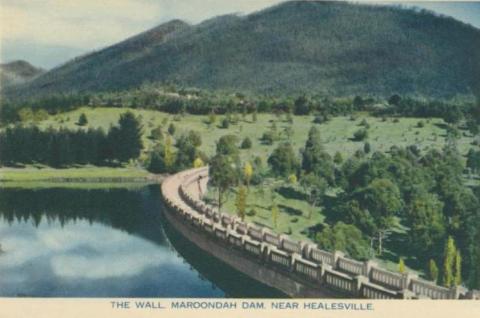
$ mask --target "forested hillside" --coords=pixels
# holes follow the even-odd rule
[[[0,87],[6,87],[18,84],[24,83],[36,77],[45,72],[45,70],[36,67],[25,61],[21,60],[17,60],[12,62],[0,64]]]
[[[373,94],[390,97],[393,93],[432,97],[449,97],[461,94],[475,94],[475,82],[480,76],[480,30],[450,18],[437,16],[431,12],[376,5],[363,5],[334,2],[287,2],[259,12],[244,16],[230,15],[217,17],[196,25],[189,25],[177,19],[118,44],[76,59],[51,71],[18,89],[8,91],[10,97],[25,97],[72,92],[113,91],[136,87],[146,82],[174,83],[183,86],[271,94],[317,93],[335,95]]]

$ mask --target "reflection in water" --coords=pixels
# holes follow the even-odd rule
[[[255,282],[195,248],[166,225],[160,213],[162,207],[157,185],[138,190],[117,189],[103,190],[53,189],[30,190],[20,189],[0,189],[0,243],[5,253],[0,254],[0,296],[91,297],[274,297],[280,294]],[[173,247],[164,232],[164,226],[175,247]]]

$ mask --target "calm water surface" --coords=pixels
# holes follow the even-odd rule
[[[0,255],[0,296],[57,297],[282,297],[279,293],[250,279],[200,251],[170,228],[162,216],[162,207],[158,185],[134,190],[123,189],[95,190],[64,189],[60,188],[35,190],[15,189],[0,189],[0,243],[3,251]]]

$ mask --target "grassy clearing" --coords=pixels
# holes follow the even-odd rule
[[[323,224],[325,217],[319,208],[314,209],[311,218],[307,218],[311,209],[308,203],[296,192],[281,186],[274,191],[274,184],[270,180],[264,186],[251,186],[247,198],[247,212],[254,210],[256,214],[252,215],[247,214],[245,219],[250,222],[265,226],[277,232],[288,234],[297,239],[302,239],[306,238],[313,239],[309,234],[309,229],[312,225]],[[236,214],[235,199],[237,193],[237,189],[232,189],[225,204],[221,209],[232,214]],[[280,212],[277,219],[277,224],[275,227],[272,215],[272,202],[275,202]],[[210,192],[206,198],[216,205],[216,192]],[[279,185],[277,181],[276,187],[280,186]]]
[[[243,138],[248,137],[252,140],[252,149],[241,150],[242,158],[247,159],[256,156],[260,156],[264,158],[270,154],[278,142],[273,145],[263,145],[260,140],[263,133],[275,122],[282,141],[288,141],[283,131],[290,124],[285,121],[283,116],[279,117],[271,114],[258,114],[256,122],[252,122],[251,115],[247,115],[244,122],[241,118],[238,124],[232,125],[227,129],[220,128],[220,123],[224,116],[218,115],[215,125],[208,125],[208,116],[186,115],[176,122],[173,115],[151,110],[145,110],[110,108],[95,108],[85,107],[70,112],[53,116],[46,120],[39,123],[41,128],[54,127],[80,128],[76,123],[81,113],[85,113],[88,119],[88,125],[82,128],[93,127],[101,127],[106,130],[117,122],[121,113],[130,110],[143,119],[145,152],[154,145],[154,141],[147,139],[152,129],[159,126],[166,132],[168,125],[172,122],[177,128],[176,135],[192,130],[201,132],[203,142],[201,149],[209,155],[213,154],[215,150],[215,143],[221,135],[233,134],[239,137],[239,144]],[[363,146],[363,142],[352,141],[353,132],[361,128],[360,123],[364,118],[370,125],[368,142],[372,145],[372,150],[387,151],[392,145],[403,146],[415,144],[423,149],[444,147],[446,132],[442,119],[399,118],[397,123],[390,119],[384,120],[361,113],[354,121],[345,116],[335,117],[331,121],[317,126],[321,132],[327,151],[333,154],[338,151],[347,157]],[[313,124],[313,116],[294,116],[292,139],[288,140],[298,149],[304,146],[308,131]],[[458,142],[459,149],[463,154],[468,151],[473,138],[463,136]],[[423,121],[425,125],[421,128],[416,127],[419,121]]]
[[[2,168],[0,171],[0,180],[5,181],[11,180],[22,181],[49,180],[70,178],[73,179],[90,179],[101,178],[105,179],[112,178],[143,178],[148,176],[148,172],[139,168],[118,168],[96,167],[87,167],[76,168],[60,169],[27,167],[29,168]]]
[[[29,166],[25,168],[0,168],[0,187],[24,187],[29,188],[62,186],[77,187],[92,187],[93,183],[100,187],[125,187],[129,184],[145,184],[149,175],[148,172],[140,168],[129,167],[125,168],[93,167],[89,166],[77,168],[59,169]]]
[[[84,107],[73,111],[52,116],[38,124],[43,130],[51,126],[57,128],[83,129],[100,127],[106,130],[118,121],[120,114],[128,110],[141,117],[144,129],[143,139],[145,147],[142,159],[146,158],[147,153],[157,142],[148,138],[152,130],[160,126],[165,134],[171,122],[177,127],[175,137],[190,130],[198,131],[202,137],[201,150],[210,155],[214,154],[216,141],[223,135],[232,134],[238,136],[239,144],[246,136],[252,140],[252,148],[239,151],[243,160],[251,160],[258,155],[265,161],[280,141],[288,141],[284,129],[291,126],[294,132],[289,140],[296,150],[304,146],[308,132],[313,123],[313,116],[294,116],[292,124],[288,123],[283,116],[276,116],[272,114],[258,114],[256,123],[252,121],[252,116],[248,115],[237,123],[227,129],[219,128],[224,115],[218,115],[214,125],[208,125],[208,116],[185,115],[176,120],[173,115],[152,110],[143,110],[119,108],[98,108]],[[363,149],[364,142],[357,142],[352,140],[354,132],[362,128],[360,124],[364,119],[370,124],[368,141],[372,150],[387,151],[392,145],[403,146],[415,144],[421,149],[442,148],[445,143],[446,132],[443,120],[437,119],[401,118],[397,120],[376,118],[366,114],[358,114],[354,120],[344,116],[336,117],[326,123],[317,126],[321,133],[327,151],[332,155],[338,151],[346,158],[359,149]],[[141,168],[132,166],[125,168],[106,168],[88,167],[65,169],[38,169],[30,167],[25,169],[0,169],[0,180],[25,181],[45,180],[59,178],[128,178],[145,177],[148,173]],[[314,220],[303,220],[300,216],[296,224],[289,221],[298,216],[291,215],[292,211],[307,211],[308,204],[301,200],[278,195],[278,204],[281,212],[278,222],[280,231],[288,231],[290,226],[294,236],[302,234],[308,224],[315,224],[322,220],[322,216]],[[265,200],[253,187],[249,196],[250,204],[258,211],[253,220],[271,227],[270,196],[269,190],[265,189]],[[272,145],[263,145],[260,140],[263,133],[269,130],[274,121],[281,139]],[[467,152],[472,141],[471,137],[462,136],[458,141],[458,147],[463,155]],[[88,124],[81,128],[76,123],[83,112],[87,116]],[[228,210],[234,211],[234,194],[226,204]],[[418,127],[419,120],[425,124],[422,128]]]
[[[144,187],[150,183],[146,181],[144,182],[77,182],[69,182],[47,181],[13,181],[9,182],[3,182],[0,184],[0,188],[6,189],[11,188],[31,189],[34,190],[38,189],[55,188],[87,189],[113,189],[117,188],[126,189],[139,189]]]

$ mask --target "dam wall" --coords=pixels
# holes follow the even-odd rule
[[[445,288],[430,281],[424,280],[411,273],[396,273],[381,268],[373,261],[358,261],[347,257],[340,251],[330,252],[321,249],[311,242],[293,240],[288,236],[275,233],[264,227],[246,222],[235,216],[218,211],[201,200],[202,194],[205,190],[208,182],[208,168],[200,168],[184,171],[169,177],[162,184],[161,189],[167,209],[166,214],[168,220],[180,233],[198,247],[241,272],[292,297],[341,298],[404,299],[480,299],[479,291],[471,291],[459,286]]]

